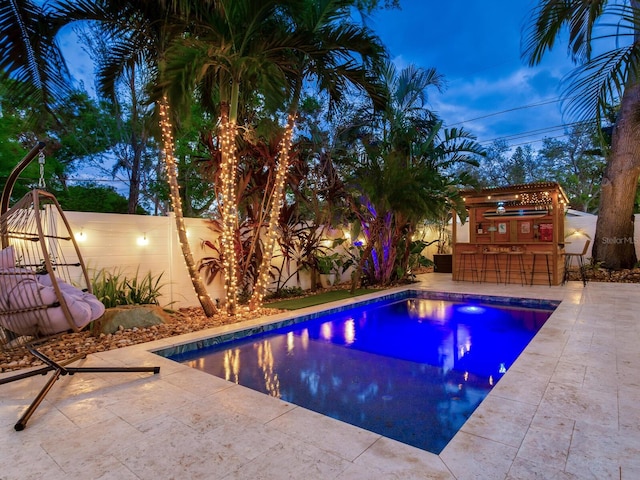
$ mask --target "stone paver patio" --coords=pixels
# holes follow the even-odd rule
[[[57,383],[21,433],[12,427],[47,378],[39,376],[0,386],[0,479],[305,479],[599,479],[640,479],[640,284],[589,283],[584,289],[579,281],[556,287],[540,286],[527,287],[453,282],[447,274],[422,275],[420,289],[563,300],[559,307],[524,352],[439,456],[399,443],[159,357],[149,351],[239,327],[225,327],[89,356],[81,365],[160,365],[161,374],[84,374],[64,377]]]

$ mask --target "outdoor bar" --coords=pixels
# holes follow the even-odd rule
[[[488,282],[528,285],[540,284],[557,285],[561,283],[564,272],[564,218],[568,205],[568,198],[559,184],[550,181],[475,190],[466,190],[462,192],[468,215],[468,241],[459,241],[456,222],[453,222],[453,279],[457,281]]]

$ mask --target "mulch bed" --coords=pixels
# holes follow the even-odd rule
[[[206,317],[202,309],[198,307],[180,309],[170,315],[171,321],[167,323],[144,328],[120,329],[112,334],[100,334],[96,336],[90,331],[86,330],[75,333],[66,333],[53,337],[38,345],[38,350],[58,362],[75,357],[81,354],[88,354],[110,350],[148,342],[228,324],[235,323],[263,316],[272,315],[281,311],[276,309],[264,308],[251,312],[245,310],[232,317],[225,314],[218,314],[212,317]],[[25,347],[20,347],[14,349],[0,350],[0,372],[7,372],[42,365],[40,361],[31,355]]]

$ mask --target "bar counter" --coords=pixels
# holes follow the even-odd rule
[[[564,214],[569,205],[566,195],[558,183],[546,182],[462,191],[468,218],[468,242],[458,241],[455,221],[453,225],[453,279],[459,281],[474,281],[529,285],[537,284],[557,285],[562,282],[564,271]]]
[[[557,285],[561,283],[564,272],[564,248],[551,243],[522,243],[518,242],[506,244],[482,244],[460,243],[455,244],[453,262],[453,279],[457,281],[464,281],[519,284],[526,285]]]

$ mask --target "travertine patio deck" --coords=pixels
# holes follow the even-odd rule
[[[446,274],[422,275],[422,289],[563,300],[556,312],[439,457],[267,396],[153,355],[148,351],[179,342],[174,338],[90,356],[83,364],[161,365],[161,374],[85,374],[61,378],[22,432],[13,431],[14,423],[46,379],[40,376],[0,386],[0,479],[302,479],[530,479],[640,479],[640,285],[591,283],[584,289],[578,281],[562,287],[526,287],[452,282]],[[179,338],[181,342],[203,336],[203,332]]]

